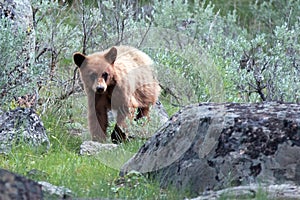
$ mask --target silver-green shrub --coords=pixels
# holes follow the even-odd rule
[[[257,7],[260,14],[257,16],[253,14],[259,21],[266,21],[263,19],[269,19],[272,23],[270,27],[253,31],[242,28],[238,23],[238,17],[235,11],[229,13],[225,16],[221,16],[219,11],[215,11],[213,5],[198,4],[196,3],[191,7],[187,1],[179,2],[163,2],[157,1],[156,6],[157,11],[154,17],[156,25],[175,30],[181,34],[188,36],[191,40],[183,42],[185,48],[179,48],[173,51],[179,54],[187,49],[193,49],[188,53],[192,56],[187,60],[190,64],[188,75],[184,75],[186,79],[191,79],[190,84],[198,97],[199,101],[225,101],[246,102],[269,101],[280,101],[299,102],[299,69],[299,27],[299,6],[294,1],[284,4],[282,10],[271,9],[279,5],[277,1],[273,4],[269,3],[254,3],[251,8]],[[211,63],[209,64],[201,62],[203,50]],[[275,16],[277,12],[280,17],[285,13],[287,15],[283,18],[275,17],[271,19],[269,15]],[[190,44],[194,48],[189,48]],[[212,92],[215,87],[216,91]],[[184,69],[185,65],[181,67]]]
[[[35,92],[36,82],[35,76],[37,72],[32,62],[32,53],[29,48],[28,41],[28,33],[23,29],[15,26],[11,20],[3,17],[0,21],[0,56],[1,54],[0,65],[1,68],[0,73],[0,107],[4,107],[9,106],[9,104],[15,97],[19,97],[26,94]]]

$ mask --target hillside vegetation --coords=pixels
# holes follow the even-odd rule
[[[120,145],[114,155],[93,157],[78,155],[80,144],[89,138],[86,120],[86,99],[78,73],[72,60],[73,53],[79,51],[87,54],[121,44],[134,46],[148,53],[156,63],[155,70],[163,90],[160,99],[170,116],[186,105],[198,102],[248,102],[279,101],[300,103],[300,1],[279,0],[263,1],[232,0],[228,1],[162,1],[158,0],[140,1],[121,0],[101,1],[74,0],[65,2],[31,0],[34,13],[34,27],[36,40],[34,56],[25,75],[15,69],[20,59],[14,52],[23,46],[26,33],[12,34],[6,19],[0,19],[2,30],[0,34],[1,73],[0,80],[0,110],[13,109],[18,106],[15,98],[26,95],[36,95],[37,101],[33,106],[44,122],[51,144],[50,150],[42,155],[24,146],[18,146],[8,155],[0,155],[0,167],[22,174],[38,181],[44,180],[56,185],[65,186],[73,191],[76,198],[93,198],[100,197],[128,199],[175,199],[187,197],[189,194],[179,194],[171,188],[161,189],[157,183],[136,175],[123,178],[118,177],[118,168],[128,159],[128,155],[133,155],[146,140],[138,139],[130,143]],[[7,83],[12,76],[18,79],[13,86],[7,88]],[[159,123],[146,128],[152,134],[157,130]],[[33,176],[28,176],[33,168],[43,173]],[[132,131],[144,131],[137,125]],[[116,164],[109,164],[116,160],[120,157]],[[77,130],[81,134],[74,134]]]

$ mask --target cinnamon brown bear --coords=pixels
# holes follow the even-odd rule
[[[106,139],[106,132],[108,125],[108,119],[107,112],[111,109],[116,116],[117,123],[112,135],[112,139],[118,142],[126,139],[126,135],[124,131],[126,127],[125,121],[126,117],[133,119],[135,110],[138,109],[136,119],[146,116],[148,116],[150,106],[154,104],[158,99],[160,88],[157,80],[155,79],[152,66],[153,62],[150,57],[141,51],[135,48],[127,46],[115,46],[107,50],[89,55],[85,55],[80,53],[74,53],[73,58],[74,62],[79,68],[81,79],[83,82],[85,91],[88,98],[88,118],[89,130],[94,141],[104,142]]]

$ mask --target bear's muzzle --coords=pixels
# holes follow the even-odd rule
[[[101,92],[102,94],[105,90],[104,86],[100,85],[99,84],[96,88],[96,92],[101,94]]]

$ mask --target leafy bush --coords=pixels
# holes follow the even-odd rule
[[[0,19],[0,30],[1,28],[0,37],[0,52],[1,56],[0,63],[1,68],[0,75],[0,107],[5,107],[9,106],[9,102],[13,101],[14,97],[18,97],[30,93],[35,93],[36,74],[39,73],[39,69],[36,68],[33,64],[33,56],[28,44],[34,42],[29,40],[27,33],[24,29],[15,26],[10,19],[2,18],[4,19]]]
[[[298,38],[299,40],[299,25],[298,23],[293,27],[288,29],[287,24],[280,26],[276,26],[272,35],[268,36],[272,39],[269,40],[265,34],[258,35],[257,37],[250,41],[248,48],[244,50],[244,58],[241,63],[241,67],[242,87],[248,94],[257,93],[262,101],[276,101],[299,102],[300,90],[299,92],[300,84],[299,77],[300,73],[299,62],[300,62],[298,53],[299,45]]]
[[[160,33],[161,38],[158,43],[164,48],[170,49],[169,52],[176,52],[184,61],[189,63],[188,65],[181,63],[182,66],[175,67],[177,73],[173,73],[173,76],[184,76],[184,79],[180,79],[174,78],[189,87],[195,94],[196,98],[184,104],[202,101],[207,101],[222,102],[227,100],[232,97],[231,91],[226,89],[231,88],[233,84],[232,80],[227,78],[226,68],[222,64],[231,52],[223,52],[228,48],[232,46],[234,40],[239,37],[239,34],[245,34],[236,24],[236,17],[234,13],[230,14],[225,18],[214,12],[214,6],[210,4],[206,5],[205,3],[195,4],[192,8],[188,2],[179,3],[171,2],[161,2],[157,1],[155,4],[156,12],[154,15],[154,22],[157,26],[164,27]],[[178,81],[171,84],[184,96],[189,96],[185,91],[181,92]],[[167,68],[169,69],[177,65],[172,56],[170,56],[170,63]],[[170,47],[160,41],[168,40],[169,43],[177,43]],[[166,76],[161,79],[172,79],[172,76]],[[166,32],[170,35],[168,38],[161,32]],[[187,83],[183,82],[187,79]],[[170,29],[174,31],[172,33]]]
[[[280,0],[264,1],[260,1],[256,0],[255,2],[249,5],[249,10],[254,17],[252,26],[250,26],[254,34],[259,33],[264,33],[271,34],[274,29],[276,29],[276,26],[280,26],[286,24],[288,28],[293,27],[295,23],[299,22],[299,18],[300,8],[298,1]]]
[[[299,47],[298,35],[299,29],[298,23],[290,24],[279,24],[272,30],[268,32],[257,34],[253,39],[246,29],[243,29],[238,26],[236,12],[229,13],[225,16],[220,16],[218,11],[216,14],[212,5],[200,4],[194,4],[193,8],[186,2],[181,3],[167,2],[162,3],[156,4],[158,9],[156,20],[158,26],[160,25],[170,29],[177,30],[193,38],[193,43],[187,43],[193,45],[194,50],[190,53],[194,59],[188,60],[195,66],[189,74],[197,71],[198,80],[205,80],[205,76],[209,74],[215,74],[208,81],[204,81],[205,84],[197,83],[196,85],[205,88],[205,85],[209,85],[208,91],[213,91],[213,88],[218,88],[214,94],[222,94],[222,101],[245,101],[249,102],[264,101],[299,101],[299,59],[296,52]],[[199,62],[195,58],[201,58],[195,49],[205,49],[207,57],[211,58],[216,66],[207,71],[203,70],[203,63]],[[283,9],[292,11],[289,19],[295,22],[294,12],[299,13],[296,8],[291,10],[291,2]],[[261,3],[259,9],[264,9],[264,5],[273,6],[278,6],[278,4],[267,4]],[[206,90],[199,90],[193,86],[193,90],[202,92],[202,97]],[[205,99],[208,101],[217,101],[211,97]],[[186,78],[191,78],[191,82],[195,82],[192,75]],[[166,18],[169,18],[168,23],[164,23]],[[276,24],[281,22],[277,17]],[[182,49],[176,49],[178,53]],[[245,62],[247,66],[245,70]]]
[[[44,73],[39,75],[41,78],[40,84],[41,92],[45,98],[43,103],[53,103],[57,100],[63,100],[70,93],[74,90],[72,79],[73,71],[76,68],[70,68],[72,61],[72,54],[80,48],[82,42],[78,39],[80,36],[80,28],[76,25],[72,24],[73,16],[69,14],[72,12],[67,6],[62,6],[56,1],[34,1],[32,4],[34,11],[34,20],[36,32],[36,53],[35,64],[39,69],[44,69]]]

